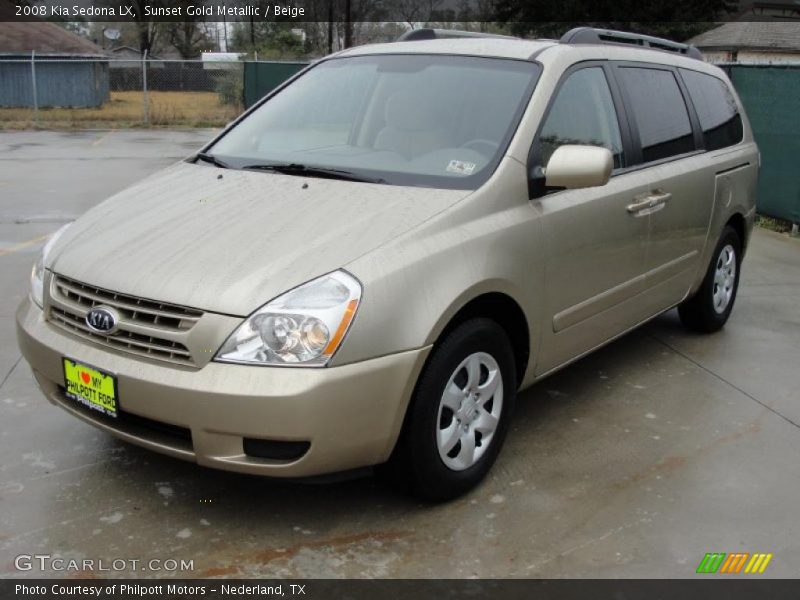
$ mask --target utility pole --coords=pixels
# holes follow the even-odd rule
[[[352,32],[351,9],[351,0],[345,0],[345,34],[344,47],[349,49],[352,45]]]
[[[149,126],[149,102],[148,95],[147,72],[147,64],[148,50],[145,49],[142,56],[142,73],[143,95],[143,117],[145,126]]]
[[[38,97],[36,76],[35,61],[35,50],[31,50],[31,71],[32,93],[32,97],[34,116],[34,121],[38,116]]]
[[[223,14],[223,30],[225,45],[225,52],[229,52],[228,32],[227,17],[224,11]]]
[[[328,0],[328,39],[328,54],[333,53],[333,18],[334,14],[333,5],[334,0]]]

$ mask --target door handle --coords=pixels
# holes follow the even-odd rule
[[[642,213],[636,216],[643,216],[661,208],[672,197],[671,193],[658,190],[653,191],[634,198],[635,202],[626,206],[628,212],[633,214],[638,213]],[[645,214],[640,211],[647,211]]]
[[[627,211],[630,213],[636,213],[647,208],[651,207],[651,202],[649,198],[645,198],[647,199],[640,200],[631,204],[627,205]]]
[[[671,199],[672,195],[671,193],[658,190],[654,190],[649,196],[653,206],[664,203]]]

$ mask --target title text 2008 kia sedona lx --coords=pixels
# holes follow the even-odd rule
[[[311,477],[389,462],[422,497],[450,498],[476,485],[493,464],[507,433],[517,391],[676,305],[686,326],[707,333],[723,327],[734,305],[742,260],[754,220],[754,193],[760,157],[741,105],[724,72],[699,60],[696,49],[656,38],[582,28],[567,33],[560,41],[532,41],[420,29],[397,43],[352,48],[318,61],[277,89],[223,131],[203,151],[107,200],[52,236],[32,272],[31,293],[17,311],[19,345],[47,399],[74,415],[132,443],[206,466],[278,477]]]

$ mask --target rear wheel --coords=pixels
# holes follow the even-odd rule
[[[470,320],[455,328],[434,350],[418,382],[398,449],[405,477],[416,495],[433,500],[446,500],[464,493],[479,483],[492,466],[503,443],[516,394],[516,377],[514,356],[511,344],[502,328],[490,319],[479,318]]]
[[[742,244],[738,234],[732,227],[726,226],[715,249],[712,260],[702,284],[694,296],[683,302],[679,307],[679,315],[684,325],[690,329],[701,332],[713,332],[722,328],[730,316],[735,300],[739,282]]]

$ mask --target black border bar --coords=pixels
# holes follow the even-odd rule
[[[406,0],[261,0],[0,0],[0,21],[12,22],[16,21],[171,22],[203,21],[214,22],[252,22],[270,21],[303,23],[322,22],[390,22],[423,24],[427,22],[518,23],[571,23],[610,28],[615,24],[650,23],[690,23],[728,21],[794,20],[800,27],[800,5],[790,0],[744,0],[737,2],[725,0],[572,0],[565,2],[554,0],[437,0],[433,2]]]
[[[717,600],[741,600],[748,599],[793,600],[800,597],[800,580],[763,579],[758,576],[738,576],[726,577],[700,575],[691,579],[663,580],[617,580],[613,579],[547,580],[496,579],[470,580],[325,580],[155,579],[138,580],[124,579],[14,579],[0,580],[0,598],[7,600],[24,598],[42,600],[81,600],[91,598],[102,600],[149,600],[197,598],[212,600],[235,598],[262,599],[282,597],[303,600],[387,600],[402,599],[425,600],[445,600],[457,598],[503,600],[565,600],[580,599],[603,600]]]

